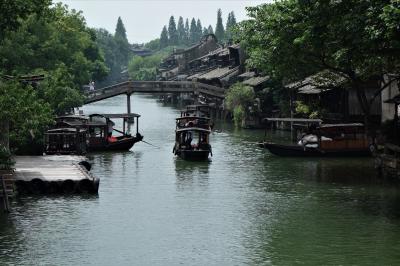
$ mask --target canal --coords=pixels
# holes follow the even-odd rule
[[[136,144],[131,152],[89,154],[89,158],[93,165],[93,173],[101,179],[99,196],[22,197],[12,203],[12,214],[6,215],[0,214],[0,265],[295,265],[394,265],[400,263],[400,187],[376,179],[372,159],[297,159],[275,157],[253,144],[264,136],[262,131],[236,130],[230,125],[217,123],[215,132],[211,136],[214,156],[211,162],[202,163],[186,162],[174,157],[172,153],[174,138],[175,118],[180,114],[177,109],[156,102],[155,98],[148,95],[133,95],[132,110],[142,115],[139,126],[145,140],[160,148],[141,143]],[[87,106],[84,113],[106,113],[125,112],[125,98],[121,96]],[[271,137],[284,141],[288,135],[280,134]]]

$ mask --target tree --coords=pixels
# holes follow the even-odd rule
[[[214,34],[214,31],[212,26],[210,25],[209,24],[208,30],[208,34]]]
[[[156,51],[160,49],[160,39],[158,38],[153,40],[152,40],[145,44],[144,47],[149,49],[153,51]]]
[[[169,22],[168,30],[169,44],[172,45],[176,45],[178,44],[178,40],[179,38],[177,30],[175,21],[174,16],[171,16]]]
[[[194,18],[192,18],[190,27],[189,42],[191,44],[195,43],[196,41],[197,43],[197,27],[196,22]]]
[[[400,55],[399,42],[400,31],[398,27],[399,21],[398,12],[391,13],[392,7],[399,10],[399,2],[394,0],[349,1],[324,1],[320,0],[306,1],[299,1],[289,0],[248,8],[248,14],[251,19],[241,23],[240,37],[250,56],[249,65],[256,67],[276,78],[283,80],[298,80],[322,70],[330,70],[325,73],[334,73],[344,79],[350,88],[356,92],[359,103],[364,113],[366,126],[368,126],[371,106],[372,102],[389,83],[394,80],[387,82],[383,79],[384,73],[400,73],[399,68]],[[367,97],[363,84],[372,80],[379,81],[382,85],[377,87],[373,97]]]
[[[225,37],[227,40],[231,40],[232,38],[232,31],[233,29],[236,25],[237,24],[235,16],[233,11],[229,13],[228,16],[226,27]]]
[[[246,86],[241,83],[236,83],[229,88],[226,95],[225,101],[227,109],[233,112],[235,125],[239,126],[243,124],[248,114],[249,106],[253,104],[255,97],[254,91],[252,87]]]
[[[221,9],[218,9],[217,16],[217,22],[215,30],[215,34],[219,42],[223,42],[225,39],[225,32],[222,19],[222,13]]]
[[[203,34],[202,32],[203,36],[204,36],[209,34],[208,29],[209,28],[204,27],[203,30]]]
[[[115,38],[120,38],[128,42],[127,36],[126,34],[126,30],[121,18],[122,17],[118,17],[115,33]]]
[[[189,20],[187,17],[185,24],[185,44],[187,45],[189,42],[190,29],[189,24]]]
[[[203,35],[203,29],[200,19],[197,20],[196,29],[197,29],[196,40],[199,41]]]
[[[41,142],[44,130],[51,122],[50,117],[55,114],[59,114],[69,111],[72,107],[79,106],[84,101],[80,92],[82,85],[87,84],[91,79],[104,77],[107,73],[103,55],[96,43],[96,33],[87,27],[80,12],[70,11],[64,6],[58,4],[49,8],[47,17],[42,17],[35,13],[28,16],[23,20],[19,21],[20,27],[13,31],[6,32],[5,36],[0,45],[0,73],[17,76],[28,74],[44,74],[46,78],[34,87],[21,84],[17,82],[1,82],[0,121],[11,121],[8,125],[11,147],[20,151],[27,147],[32,147]],[[3,125],[0,126],[3,132]]]
[[[40,16],[48,11],[48,8],[51,4],[51,0],[35,0],[31,1],[19,0],[4,0],[0,2],[1,17],[0,15],[0,41],[4,39],[4,34],[8,31],[16,30],[20,25],[22,21],[32,14],[37,14]]]
[[[117,23],[115,32],[114,36],[117,48],[116,55],[117,63],[119,67],[119,72],[121,72],[123,68],[125,68],[127,65],[129,58],[132,54],[130,49],[130,45],[128,41],[125,28],[121,18],[119,16]]]
[[[160,42],[160,47],[161,49],[167,47],[169,43],[168,33],[167,28],[168,27],[164,26],[162,32],[161,31]]]
[[[178,22],[177,30],[178,32],[178,44],[184,44],[186,40],[186,35],[184,21],[182,17],[180,15]]]

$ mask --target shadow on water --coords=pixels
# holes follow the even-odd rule
[[[186,161],[179,158],[174,158],[175,168],[176,183],[179,188],[182,188],[186,186],[191,185],[198,184],[202,186],[208,185],[209,173],[209,169],[212,162],[210,158],[208,161],[199,162],[193,161]]]

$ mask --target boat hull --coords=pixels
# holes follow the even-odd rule
[[[175,154],[181,158],[185,160],[192,161],[203,161],[208,160],[210,152],[211,151],[205,150],[177,150]]]
[[[109,142],[103,145],[89,146],[88,149],[89,152],[100,151],[127,151],[131,149],[134,145],[136,143],[140,141],[141,141],[141,139],[136,137],[128,137],[130,138],[126,138],[113,142]]]
[[[369,149],[357,149],[335,150],[323,150],[316,148],[309,148],[298,145],[285,145],[266,142],[259,143],[260,147],[268,149],[272,154],[280,156],[289,157],[352,157],[367,156],[371,156]]]

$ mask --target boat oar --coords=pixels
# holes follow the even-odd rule
[[[140,140],[143,142],[147,144],[156,148],[161,149],[160,147],[152,144],[143,140]]]

